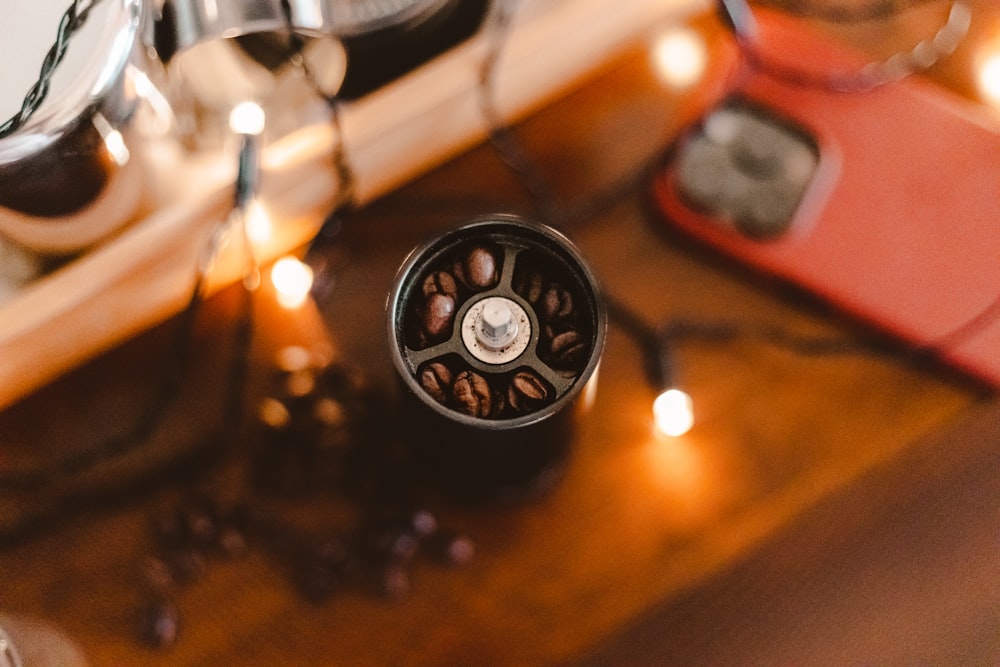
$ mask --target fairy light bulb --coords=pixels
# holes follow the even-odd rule
[[[278,303],[286,309],[295,309],[302,305],[308,297],[311,291],[313,283],[313,270],[306,264],[291,256],[286,256],[276,261],[271,270],[271,281],[276,291]]]
[[[690,396],[685,392],[676,388],[671,388],[664,391],[654,400],[653,407],[654,422],[657,430],[668,436],[675,437],[683,435],[691,429],[694,423],[693,402]]]
[[[245,221],[247,237],[256,245],[261,246],[265,245],[272,239],[273,233],[273,223],[268,213],[262,204],[255,199],[248,205],[245,217]]]
[[[245,135],[258,135],[263,131],[265,124],[265,114],[261,106],[251,101],[246,101],[235,106],[231,111],[229,117],[229,125],[231,130],[235,133]]]
[[[652,49],[652,57],[656,73],[664,84],[676,88],[684,88],[697,82],[703,76],[707,62],[707,52],[705,42],[699,34],[690,28],[682,27],[674,27],[663,32],[655,39]]]
[[[982,62],[979,68],[978,77],[978,85],[981,92],[986,99],[994,105],[1000,107],[1000,50],[988,55]]]

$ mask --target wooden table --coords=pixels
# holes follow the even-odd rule
[[[186,467],[91,503],[78,502],[0,550],[0,612],[52,622],[74,639],[93,665],[358,665],[697,664],[990,663],[1000,658],[1000,484],[993,438],[1000,427],[1000,408],[975,384],[939,369],[878,356],[807,358],[753,340],[687,344],[678,351],[682,382],[696,400],[698,425],[681,439],[661,439],[652,433],[650,405],[656,391],[645,383],[637,344],[612,322],[595,402],[576,439],[565,479],[542,499],[513,506],[466,506],[433,496],[429,501],[443,522],[476,538],[477,557],[461,570],[416,563],[409,596],[391,602],[353,589],[318,606],[302,601],[278,567],[257,549],[241,560],[213,563],[202,579],[178,592],[183,625],[176,645],[155,651],[137,641],[138,569],[151,548],[149,517],[193,488],[230,488],[225,465]],[[523,123],[519,135],[561,201],[577,201],[627,181],[610,203],[565,225],[609,293],[653,324],[677,315],[775,324],[805,335],[858,335],[860,328],[805,298],[761,281],[663,232],[648,206],[645,181],[633,169],[656,155],[676,131],[677,96],[656,82],[643,49],[635,49],[580,90]],[[531,212],[525,192],[485,145],[349,216],[336,248],[336,282],[328,302],[291,312],[277,308],[266,289],[256,296],[256,334],[247,394],[257,398],[276,350],[288,344],[324,344],[362,365],[375,384],[391,392],[395,385],[383,335],[384,301],[396,270],[411,247],[481,212]],[[176,323],[171,321],[63,378],[6,411],[0,421],[8,461],[69,451],[131,422],[149,396]],[[200,314],[191,366],[177,404],[148,446],[89,481],[90,487],[155,467],[216,430],[239,293],[231,289],[212,299]],[[325,503],[303,501],[292,510],[304,522],[323,523]],[[8,515],[39,500],[6,497]],[[963,80],[946,67],[936,74],[944,82]]]

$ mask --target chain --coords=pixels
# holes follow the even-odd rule
[[[81,0],[74,0],[72,4],[65,12],[60,20],[55,42],[48,51],[43,61],[38,78],[24,97],[20,111],[0,125],[0,139],[7,137],[17,131],[37,110],[48,95],[52,78],[56,70],[64,57],[73,34],[83,26],[90,12],[101,0],[91,0],[88,4]]]
[[[825,21],[831,23],[858,23],[887,20],[913,8],[939,1],[940,0],[904,0],[896,2],[889,0],[878,0],[854,8],[837,4],[780,0],[762,0],[761,5],[773,8],[797,17]]]
[[[941,58],[951,54],[968,33],[971,22],[971,11],[963,1],[956,0],[952,3],[947,19],[931,38],[923,40],[908,51],[901,51],[884,60],[874,61],[853,72],[818,73],[776,61],[765,56],[756,40],[751,10],[745,0],[720,0],[720,9],[734,33],[742,53],[750,67],[768,76],[799,87],[817,88],[839,92],[867,92],[930,68]],[[853,15],[856,20],[884,15],[873,10],[866,14],[862,9]],[[797,16],[806,16],[801,8],[794,11]],[[894,11],[885,16],[891,16],[898,12]],[[916,6],[913,2],[905,7]]]

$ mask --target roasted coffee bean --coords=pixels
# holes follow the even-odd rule
[[[410,518],[409,524],[415,535],[421,539],[429,537],[438,531],[438,521],[435,515],[431,512],[427,510],[415,510]]]
[[[389,563],[379,572],[379,591],[382,596],[389,600],[398,600],[407,596],[410,591],[410,577],[406,567],[398,563]]]
[[[147,556],[143,561],[141,568],[142,575],[145,582],[151,590],[161,593],[165,593],[175,587],[176,583],[172,569],[163,559],[156,556]]]
[[[475,554],[475,544],[470,538],[464,535],[453,533],[445,533],[436,537],[432,546],[434,555],[444,564],[455,567],[464,566],[472,560]]]
[[[422,310],[421,321],[422,327],[427,336],[433,339],[446,335],[452,326],[456,307],[456,301],[453,297],[439,293],[431,295],[427,300]]]
[[[536,375],[530,371],[519,371],[512,378],[507,393],[507,402],[514,411],[520,413],[527,413],[537,409],[543,405],[549,400],[550,392],[546,384]]]
[[[494,286],[499,278],[496,258],[490,249],[480,246],[475,246],[455,262],[453,269],[455,278],[469,289],[476,291]]]
[[[553,366],[563,369],[577,367],[584,361],[587,351],[587,343],[583,336],[576,330],[569,330],[558,334],[553,337],[549,346],[549,360]]]
[[[208,499],[196,499],[190,501],[180,510],[186,533],[192,545],[199,547],[206,547],[215,543],[219,529],[219,519],[217,507]]]
[[[473,417],[485,418],[490,416],[492,412],[492,393],[487,381],[483,376],[473,371],[466,370],[459,373],[454,381],[452,393],[456,409],[463,413]]]
[[[502,391],[494,391],[493,393],[490,417],[493,418],[497,418],[501,417],[507,407],[507,399],[505,393]]]
[[[457,285],[454,277],[446,271],[437,271],[428,275],[425,279],[422,285],[422,291],[425,301],[435,294],[442,294],[457,300],[458,292]]]
[[[535,270],[528,270],[518,274],[514,286],[515,292],[526,300],[530,304],[535,305],[543,294],[544,288],[544,279],[541,273]]]
[[[233,525],[226,524],[220,527],[216,540],[215,545],[218,551],[222,556],[232,559],[239,558],[247,554],[249,550],[247,539],[243,531]]]
[[[553,284],[543,293],[538,303],[538,315],[542,322],[551,323],[562,321],[570,317],[573,312],[573,300],[570,292],[557,284]]]
[[[140,615],[140,632],[143,643],[152,648],[165,648],[176,643],[179,636],[180,626],[180,616],[177,607],[170,600],[156,599],[148,603]]]
[[[452,392],[453,377],[450,369],[444,364],[440,362],[432,362],[425,367],[422,371],[419,380],[422,387],[433,399],[442,404],[447,404]]]
[[[166,561],[171,571],[174,581],[179,585],[187,585],[202,578],[207,570],[207,562],[204,555],[199,550],[192,548],[181,548],[172,552],[166,557]]]

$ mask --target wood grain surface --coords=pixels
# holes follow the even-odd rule
[[[80,645],[92,665],[222,665],[867,664],[989,664],[997,657],[997,557],[996,406],[979,387],[940,368],[875,354],[810,359],[753,340],[690,343],[678,350],[679,376],[696,401],[697,425],[688,435],[670,441],[653,435],[650,408],[653,397],[636,343],[613,323],[600,372],[597,401],[580,426],[564,480],[534,502],[504,506],[466,506],[432,494],[426,500],[444,523],[475,538],[477,557],[461,570],[417,564],[409,596],[392,602],[351,590],[318,606],[301,600],[280,568],[256,550],[242,560],[213,563],[204,578],[178,593],[182,630],[175,646],[155,651],[138,642],[139,567],[151,547],[149,516],[192,489],[233,489],[226,465],[189,466],[136,484],[125,484],[221,430],[218,406],[240,294],[226,289],[204,306],[196,331],[194,354],[181,395],[149,447],[79,485],[120,490],[98,502],[73,501],[39,529],[4,545],[0,553],[0,612],[52,622]],[[559,201],[571,205],[613,191],[608,199],[562,227],[587,257],[606,292],[654,324],[678,316],[777,325],[802,334],[856,337],[864,330],[809,299],[747,274],[667,234],[650,208],[643,169],[670,141],[688,101],[657,83],[645,49],[635,49],[605,68],[588,85],[519,125],[519,136]],[[255,296],[257,325],[247,394],[258,397],[275,351],[287,344],[327,344],[340,356],[361,364],[375,384],[390,393],[396,387],[383,333],[385,299],[398,266],[415,245],[483,211],[532,212],[524,190],[489,147],[480,146],[350,216],[329,257],[336,280],[323,307],[284,312],[265,289]],[[4,461],[29,462],[84,446],[129,423],[148,396],[176,323],[171,320],[46,387],[0,414]],[[299,521],[319,526],[333,518],[326,503],[303,501],[290,509]],[[46,498],[4,495],[0,518],[9,518]],[[221,424],[222,432],[243,432],[240,424]]]

